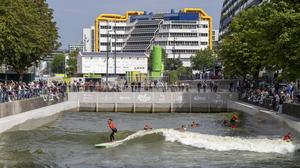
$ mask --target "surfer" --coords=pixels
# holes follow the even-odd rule
[[[112,132],[110,135],[110,140],[111,142],[115,141],[115,133],[117,133],[117,129],[115,124],[111,118],[109,119],[108,120],[108,124],[109,128],[113,131]]]
[[[182,125],[181,128],[176,128],[176,130],[183,132],[184,132],[188,129],[184,126],[186,125]]]
[[[285,136],[284,134],[283,140],[287,142],[291,142],[291,133],[289,131]]]
[[[147,124],[144,125],[144,130],[152,130],[152,127]]]
[[[196,123],[194,120],[191,125],[192,129],[193,128],[199,127],[199,123]]]
[[[235,124],[238,120],[238,116],[235,114],[233,114],[230,121],[231,124]]]
[[[226,118],[224,118],[223,122],[223,126],[228,126],[228,122]]]
[[[230,127],[233,129],[237,128],[238,116],[235,114],[233,114],[230,121],[231,125]]]

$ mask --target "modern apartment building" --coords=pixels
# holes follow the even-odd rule
[[[252,6],[261,4],[264,0],[224,0],[222,9],[221,13],[220,24],[219,32],[220,38],[220,40],[223,36],[228,30],[229,25],[232,21],[234,16],[241,12],[243,10],[248,8]]]
[[[199,8],[185,8],[177,12],[173,10],[169,13],[149,13],[142,11],[129,11],[124,14],[126,15],[110,14],[102,14],[98,16],[95,22],[95,28],[83,29],[83,43],[86,52],[106,52],[107,50],[110,52],[116,52],[145,53],[148,55],[153,45],[159,45],[166,50],[168,58],[180,58],[183,62],[183,66],[190,66],[190,57],[196,53],[196,51],[207,48],[213,49],[212,17],[206,14],[206,12]],[[93,43],[95,47],[90,47]]]

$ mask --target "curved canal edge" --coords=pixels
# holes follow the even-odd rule
[[[58,118],[59,114],[64,111],[76,111],[87,110],[87,107],[95,112],[144,112],[148,113],[175,112],[191,113],[202,112],[215,112],[238,111],[253,115],[265,114],[277,120],[286,124],[286,125],[300,133],[300,119],[284,114],[277,114],[273,111],[270,111],[261,107],[237,101],[237,95],[233,93],[175,93],[169,92],[147,93],[133,93],[129,92],[125,93],[106,92],[102,93],[88,92],[83,93],[73,93],[69,94],[69,99],[68,101],[52,105],[5,117],[0,118],[0,133],[16,130],[28,130],[36,128],[46,124]]]
[[[13,130],[28,130],[36,128],[46,124],[49,122],[54,121],[58,117],[61,112],[65,111],[70,110],[77,107],[77,103],[69,101],[64,102],[60,103],[57,104],[44,107],[29,111],[22,113],[17,114],[1,118],[0,121],[0,133]]]

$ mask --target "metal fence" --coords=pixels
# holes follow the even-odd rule
[[[72,92],[229,92],[227,91],[234,92],[238,89],[236,89],[236,81],[227,81],[223,80],[215,81],[212,80],[208,81],[195,80],[193,81],[180,81],[175,84],[169,84],[165,82],[160,82],[149,84],[142,83],[118,84],[104,84],[89,82],[75,83],[69,84],[69,91]]]
[[[14,101],[27,99],[37,97],[43,97],[44,100],[47,101],[57,100],[61,98],[62,97],[66,97],[66,90],[58,89],[54,90],[56,91],[49,89],[51,88],[32,88],[28,89],[22,89],[4,90],[6,89],[0,90],[0,103],[9,102]]]

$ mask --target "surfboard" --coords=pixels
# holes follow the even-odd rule
[[[109,142],[105,143],[95,144],[95,147],[98,148],[106,148],[113,147],[119,144],[119,142],[117,141],[113,142]]]

